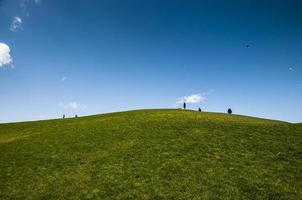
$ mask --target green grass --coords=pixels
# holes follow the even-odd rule
[[[175,110],[139,110],[78,118],[6,124],[0,124],[0,199],[133,199],[302,199],[302,125],[235,115]]]

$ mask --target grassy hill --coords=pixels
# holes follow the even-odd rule
[[[302,125],[242,116],[177,110],[139,110],[78,118],[7,124],[0,124],[0,199],[302,199]]]

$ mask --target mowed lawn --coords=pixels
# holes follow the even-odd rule
[[[192,111],[172,110],[140,110],[76,118],[20,123],[0,124],[0,199],[143,199],[287,199],[302,199],[302,125],[254,118],[242,116],[212,113],[200,113]]]

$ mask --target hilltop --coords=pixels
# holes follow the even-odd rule
[[[0,124],[0,199],[302,199],[302,125],[243,116],[178,110],[138,110],[85,117],[20,123]]]

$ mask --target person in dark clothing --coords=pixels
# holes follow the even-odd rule
[[[228,110],[228,114],[232,114],[232,111],[230,107]]]
[[[184,109],[186,109],[186,103],[184,101],[183,108]]]
[[[198,112],[201,112],[202,111],[201,108],[198,108]]]
[[[63,119],[65,119],[65,114],[63,114]]]

